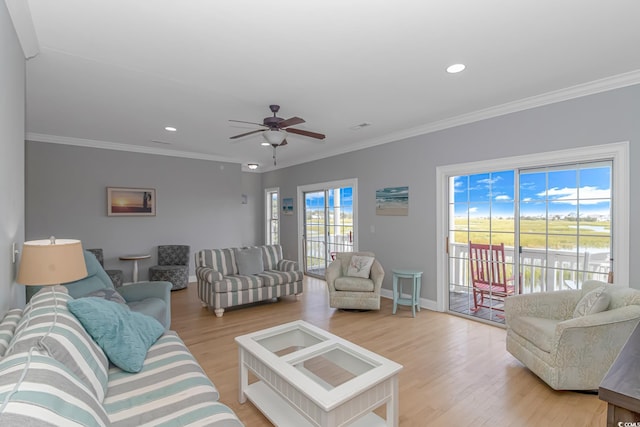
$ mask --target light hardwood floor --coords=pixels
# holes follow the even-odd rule
[[[381,311],[347,312],[329,308],[325,281],[305,277],[305,291],[299,301],[292,297],[248,307],[227,310],[221,319],[200,305],[195,284],[190,284],[187,289],[172,293],[172,329],[176,330],[219,390],[222,401],[234,410],[247,427],[272,426],[250,402],[238,404],[238,356],[234,337],[290,321],[301,319],[404,365],[400,376],[400,425],[404,427],[419,426],[576,426],[606,426],[606,404],[593,395],[573,392],[555,392],[525,368],[505,350],[505,330],[444,313],[423,310],[413,319],[409,307],[399,307],[397,315],[391,315],[392,301],[383,297]]]

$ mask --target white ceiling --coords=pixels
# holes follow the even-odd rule
[[[278,168],[534,106],[640,82],[640,1],[634,0],[395,0],[268,0],[28,0],[41,53],[27,61],[27,133],[28,139],[164,153],[241,163],[258,162],[262,171],[273,169],[270,147],[260,147],[260,133],[232,143],[228,137],[258,128],[229,122],[229,118],[259,123],[270,114],[268,104],[281,104],[280,117],[302,116],[307,122],[295,127],[328,135],[322,144],[297,135],[288,136],[289,145],[278,149]],[[456,76],[445,73],[446,66],[460,61],[468,68]],[[372,125],[356,131],[349,128],[364,122]],[[167,124],[179,128],[174,134],[163,130]]]

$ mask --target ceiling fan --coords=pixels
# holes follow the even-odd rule
[[[262,132],[267,143],[273,147],[273,153],[274,165],[276,165],[276,147],[287,145],[286,137],[288,133],[309,137],[320,140],[324,139],[326,135],[318,133],[289,127],[306,122],[304,119],[297,117],[292,117],[288,119],[284,119],[276,116],[281,106],[277,105],[270,105],[269,107],[274,116],[264,118],[262,124],[258,123],[238,120],[228,120],[231,122],[244,123],[257,125],[263,127],[263,129],[259,129],[230,137],[232,140]]]

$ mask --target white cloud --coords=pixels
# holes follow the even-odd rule
[[[596,187],[588,186],[579,188],[571,188],[567,187],[563,188],[552,188],[547,191],[547,197],[550,198],[552,203],[561,203],[573,205],[577,205],[578,194],[580,197],[580,204],[584,205],[601,203],[602,200],[592,200],[595,199],[609,199],[611,196],[610,189],[600,189]],[[543,197],[544,197],[546,193],[542,192],[537,195]]]

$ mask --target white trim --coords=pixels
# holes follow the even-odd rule
[[[303,267],[303,246],[302,242],[304,233],[304,220],[303,216],[304,196],[304,192],[315,191],[321,191],[333,188],[350,187],[353,189],[352,197],[353,201],[352,210],[353,208],[353,245],[354,251],[358,251],[358,190],[357,188],[358,179],[354,178],[314,184],[297,186],[297,204],[298,238],[298,264]]]
[[[239,160],[221,156],[191,152],[158,148],[135,145],[79,138],[68,137],[64,137],[28,132],[26,135],[26,141],[53,143],[58,144],[121,151],[177,157],[204,160],[234,163],[244,163]]]
[[[447,189],[449,176],[474,174],[488,171],[542,166],[553,163],[590,161],[596,159],[613,159],[613,170],[612,197],[614,201],[612,221],[613,244],[612,249],[614,256],[613,267],[615,283],[629,286],[629,205],[630,198],[629,189],[630,172],[629,167],[629,142],[614,143],[521,156],[510,157],[492,160],[442,166],[436,167],[436,183],[437,205],[436,209],[437,263],[436,273],[437,293],[437,311],[444,311],[448,309],[448,286],[447,282],[448,260],[446,254],[446,238],[448,230],[448,196]]]
[[[5,0],[6,5],[24,55],[25,59],[29,59],[34,57],[39,54],[40,48],[29,6],[28,1],[24,0]]]
[[[280,194],[279,187],[273,187],[269,188],[265,188],[264,193],[264,226],[265,230],[264,235],[264,244],[274,244],[269,240],[270,234],[270,199],[269,194],[275,192],[278,194],[277,200],[278,206],[277,205],[278,213],[278,244],[281,244],[280,236],[281,216],[280,208],[281,200]]]

